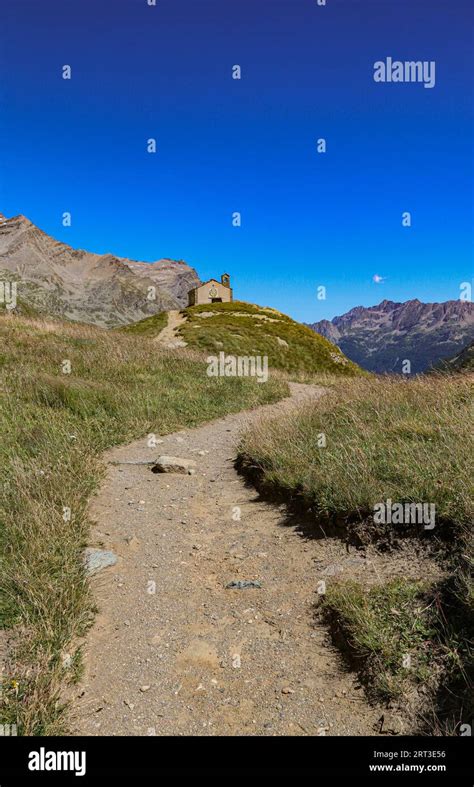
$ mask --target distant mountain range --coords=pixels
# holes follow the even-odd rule
[[[472,340],[474,333],[474,305],[470,302],[457,300],[440,303],[423,303],[416,299],[401,303],[384,300],[379,305],[367,308],[358,306],[341,316],[335,317],[332,321],[324,320],[308,325],[311,329],[327,338],[339,347],[347,357],[367,370],[376,372],[401,373],[403,361],[410,360],[412,373],[423,372],[444,358],[455,356]]]
[[[55,315],[68,319],[109,327],[130,323],[165,310],[187,307],[187,291],[201,283],[196,271],[184,262],[164,259],[151,263],[135,261],[109,254],[102,255],[75,249],[50,237],[22,215],[8,219],[0,213],[0,281],[16,281],[19,305],[25,304],[37,311]]]

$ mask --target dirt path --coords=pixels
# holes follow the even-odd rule
[[[375,735],[382,710],[368,706],[356,678],[343,669],[339,655],[329,643],[326,628],[314,618],[317,580],[333,575],[336,562],[345,571],[380,570],[334,539],[308,539],[298,527],[287,525],[284,508],[261,502],[254,489],[247,487],[234,469],[235,447],[242,425],[266,411],[290,407],[309,396],[319,396],[322,390],[292,383],[292,399],[252,412],[229,416],[199,428],[166,436],[157,448],[149,449],[144,439],[111,451],[107,458],[113,461],[147,460],[163,453],[197,460],[196,475],[152,474],[147,465],[110,465],[107,480],[93,506],[92,514],[97,522],[93,543],[115,551],[119,558],[116,566],[103,570],[93,581],[100,613],[88,639],[85,677],[75,704],[74,729],[85,735],[260,735]],[[260,588],[230,589],[225,586],[238,580],[258,580]]]
[[[179,310],[172,310],[167,313],[168,317],[168,323],[162,330],[155,339],[155,341],[168,348],[173,349],[187,346],[187,343],[182,340],[177,334],[177,329],[186,319],[180,312]]]

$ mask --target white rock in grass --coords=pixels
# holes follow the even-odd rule
[[[86,572],[86,574],[91,575],[107,567],[115,565],[117,562],[117,557],[111,550],[100,550],[91,548],[87,548],[84,552],[84,561]]]

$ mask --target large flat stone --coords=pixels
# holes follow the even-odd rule
[[[157,473],[169,473],[188,474],[196,468],[196,462],[192,460],[178,457],[168,456],[159,456],[157,459],[155,464],[152,468],[152,472]]]

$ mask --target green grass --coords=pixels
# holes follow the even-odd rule
[[[119,328],[115,330],[121,333],[125,333],[131,335],[154,337],[158,336],[162,329],[166,327],[168,320],[167,312],[160,312],[160,313],[131,324]]]
[[[348,377],[363,374],[361,370],[344,356],[338,348],[323,337],[274,309],[237,301],[230,303],[221,303],[191,307],[182,311],[187,320],[179,329],[179,334],[189,346],[208,354],[217,355],[222,351],[229,355],[252,356],[267,356],[269,367],[288,373],[293,377],[304,375],[306,380],[317,373]],[[155,326],[152,317],[128,327],[129,332],[157,335],[159,326]]]
[[[471,523],[473,518],[474,481],[473,440],[470,428],[473,414],[472,379],[439,376],[408,381],[386,378],[357,379],[343,382],[316,402],[278,419],[268,419],[258,423],[245,434],[240,451],[241,462],[258,468],[264,482],[297,495],[319,516],[363,518],[372,513],[374,505],[389,498],[394,502],[426,502],[435,504],[438,521],[455,522],[460,525]],[[325,435],[326,447],[319,447],[320,435]]]
[[[454,561],[452,575],[436,583],[398,578],[370,589],[352,581],[337,581],[329,585],[320,606],[323,617],[329,625],[335,642],[339,645],[351,666],[357,670],[370,698],[378,702],[393,703],[406,712],[406,719],[413,729],[428,734],[457,735],[461,724],[470,723],[474,710],[474,663],[473,656],[474,608],[472,604],[472,584],[460,561]]]
[[[15,643],[12,668],[4,683],[0,720],[18,724],[19,734],[54,734],[64,730],[62,691],[65,682],[81,672],[76,644],[93,619],[93,603],[83,568],[82,553],[89,540],[88,500],[102,478],[101,452],[110,446],[150,433],[163,434],[233,412],[276,400],[287,393],[286,383],[273,379],[263,386],[243,378],[208,378],[205,364],[191,353],[162,351],[147,339],[77,325],[9,316],[0,319],[2,381],[0,391],[0,483],[3,494],[0,503],[0,627],[13,628]],[[73,657],[74,669],[65,670],[62,664],[65,651]],[[64,521],[64,508],[72,509],[71,521]],[[70,362],[71,374],[63,374],[65,360]]]
[[[453,730],[473,714],[474,674],[473,642],[474,636],[473,531],[474,481],[472,420],[473,412],[473,378],[467,375],[431,375],[409,381],[378,377],[340,381],[319,400],[278,418],[264,418],[249,427],[240,445],[239,460],[242,470],[268,489],[279,493],[309,510],[316,524],[338,523],[335,532],[346,538],[353,529],[361,528],[377,541],[382,526],[373,523],[374,505],[390,500],[394,503],[427,503],[436,505],[436,528],[428,534],[419,525],[404,533],[423,536],[419,547],[429,544],[431,557],[441,564],[447,576],[439,587],[430,591],[435,610],[416,614],[426,590],[422,585],[403,580],[371,590],[349,583],[330,586],[324,605],[336,617],[350,645],[366,663],[364,667],[368,685],[380,699],[402,695],[411,682],[427,678],[432,700],[431,729]],[[406,675],[400,667],[400,652],[414,653],[416,668]],[[403,534],[403,527],[385,525],[383,530]],[[436,646],[433,650],[432,625],[436,626]],[[321,435],[325,436],[326,446],[321,445]]]
[[[402,698],[412,687],[429,682],[434,655],[436,632],[433,602],[428,599],[428,586],[424,583],[398,579],[366,590],[356,582],[341,582],[330,585],[321,603],[325,616],[346,640],[350,656],[355,656],[363,665],[363,675],[369,682],[370,690],[377,700],[390,700]]]

